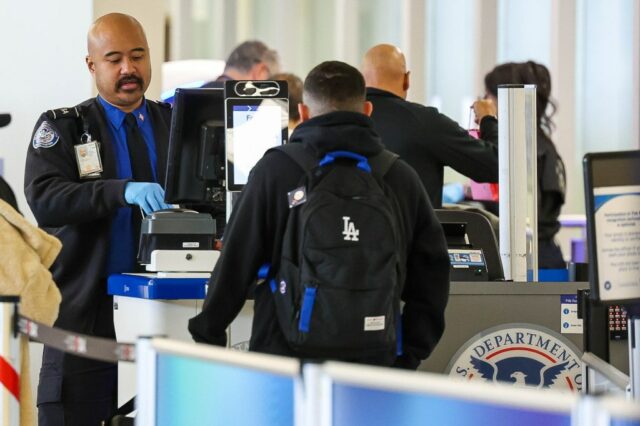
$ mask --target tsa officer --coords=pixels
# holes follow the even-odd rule
[[[171,112],[169,106],[147,100],[144,95],[151,78],[150,51],[143,28],[137,20],[128,15],[113,13],[98,18],[88,31],[86,64],[95,81],[99,95],[73,107],[51,110],[42,114],[36,124],[27,155],[25,178],[25,194],[30,207],[39,225],[62,241],[63,249],[51,271],[63,295],[56,327],[95,336],[114,338],[112,298],[107,294],[107,278],[110,274],[134,271],[141,216],[166,207],[163,187]],[[96,425],[111,415],[117,403],[117,365],[69,355],[45,346],[37,398],[39,425]]]

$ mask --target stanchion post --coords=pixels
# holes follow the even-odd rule
[[[0,296],[0,330],[1,336],[0,359],[0,386],[1,390],[0,413],[1,424],[9,426],[18,426],[20,417],[20,350],[19,337],[16,329],[18,313],[19,296]]]

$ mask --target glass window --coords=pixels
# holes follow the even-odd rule
[[[579,0],[577,4],[578,23],[577,28],[577,66],[576,75],[577,137],[576,152],[581,157],[586,152],[633,149],[638,149],[638,136],[634,130],[634,103],[638,103],[638,93],[633,92],[634,77],[633,72],[633,61],[638,52],[634,50],[634,25],[639,25],[634,20],[634,0],[622,0],[614,2],[604,2],[596,0]]]
[[[551,34],[551,0],[540,0],[533,2],[529,0],[500,0],[498,10],[498,62],[521,62],[529,60],[533,60],[549,66],[550,62]]]
[[[473,101],[481,93],[474,93],[475,52],[473,51],[475,31],[474,8],[474,0],[433,0],[428,2],[427,13],[428,49],[426,58],[428,79],[427,90],[428,103],[436,107],[442,112],[458,122],[463,127],[468,127],[468,120],[469,108]],[[425,78],[422,76],[414,76],[414,78]]]

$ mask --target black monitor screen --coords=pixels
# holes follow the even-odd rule
[[[640,301],[640,151],[627,151],[590,154],[585,155],[584,163],[586,210],[588,233],[591,294],[597,299],[611,303],[615,301]]]
[[[230,191],[240,191],[246,183],[250,172],[253,167],[268,149],[286,143],[288,128],[288,99],[275,98],[253,99],[239,98],[226,98],[227,124],[226,143],[227,155],[227,186]]]
[[[169,203],[181,204],[188,203],[199,203],[204,204],[220,200],[216,198],[224,197],[225,161],[224,89],[176,89],[169,144],[165,200]]]

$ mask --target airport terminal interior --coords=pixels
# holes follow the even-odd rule
[[[640,0],[75,0],[55,2],[0,0],[0,35],[5,59],[0,67],[0,328],[0,416],[2,425],[93,424],[69,395],[92,394],[89,377],[97,371],[113,386],[113,400],[100,418],[113,425],[551,425],[640,425]],[[309,224],[323,184],[338,175],[365,177],[377,189],[375,202],[361,203],[355,192],[340,199],[348,213],[339,213],[339,245],[305,246],[328,238],[329,227]],[[314,159],[286,148],[346,126],[342,120],[355,120],[400,159],[337,148]],[[354,281],[388,271],[393,258],[393,283],[409,277],[393,297],[391,311],[364,314],[364,330],[348,336],[346,318],[365,297]],[[365,91],[356,112],[338,101],[328,80],[351,72]],[[409,229],[391,220],[392,239],[374,215],[359,223],[360,208],[395,216],[408,198],[418,212]],[[349,299],[336,308],[319,283],[321,273],[351,282]],[[391,363],[360,355],[369,337],[384,330]],[[408,184],[389,197],[398,168],[405,167],[420,189]],[[422,236],[431,220],[437,233],[403,247],[397,235]],[[269,198],[280,182],[299,182],[275,201]],[[132,58],[124,66],[95,59],[102,48],[106,56]],[[300,174],[295,180],[279,167],[286,159]],[[327,319],[330,331],[314,337],[313,326]],[[367,252],[349,252],[359,239],[368,243]],[[357,255],[357,266],[331,267]],[[109,153],[105,133],[121,146]],[[149,147],[141,155],[131,142],[135,139]],[[256,251],[274,256],[256,265]],[[227,321],[221,336],[211,321]],[[118,47],[141,41],[123,55]],[[428,288],[417,303],[416,288]],[[350,182],[334,191],[346,195]],[[267,311],[275,318],[255,321]]]

